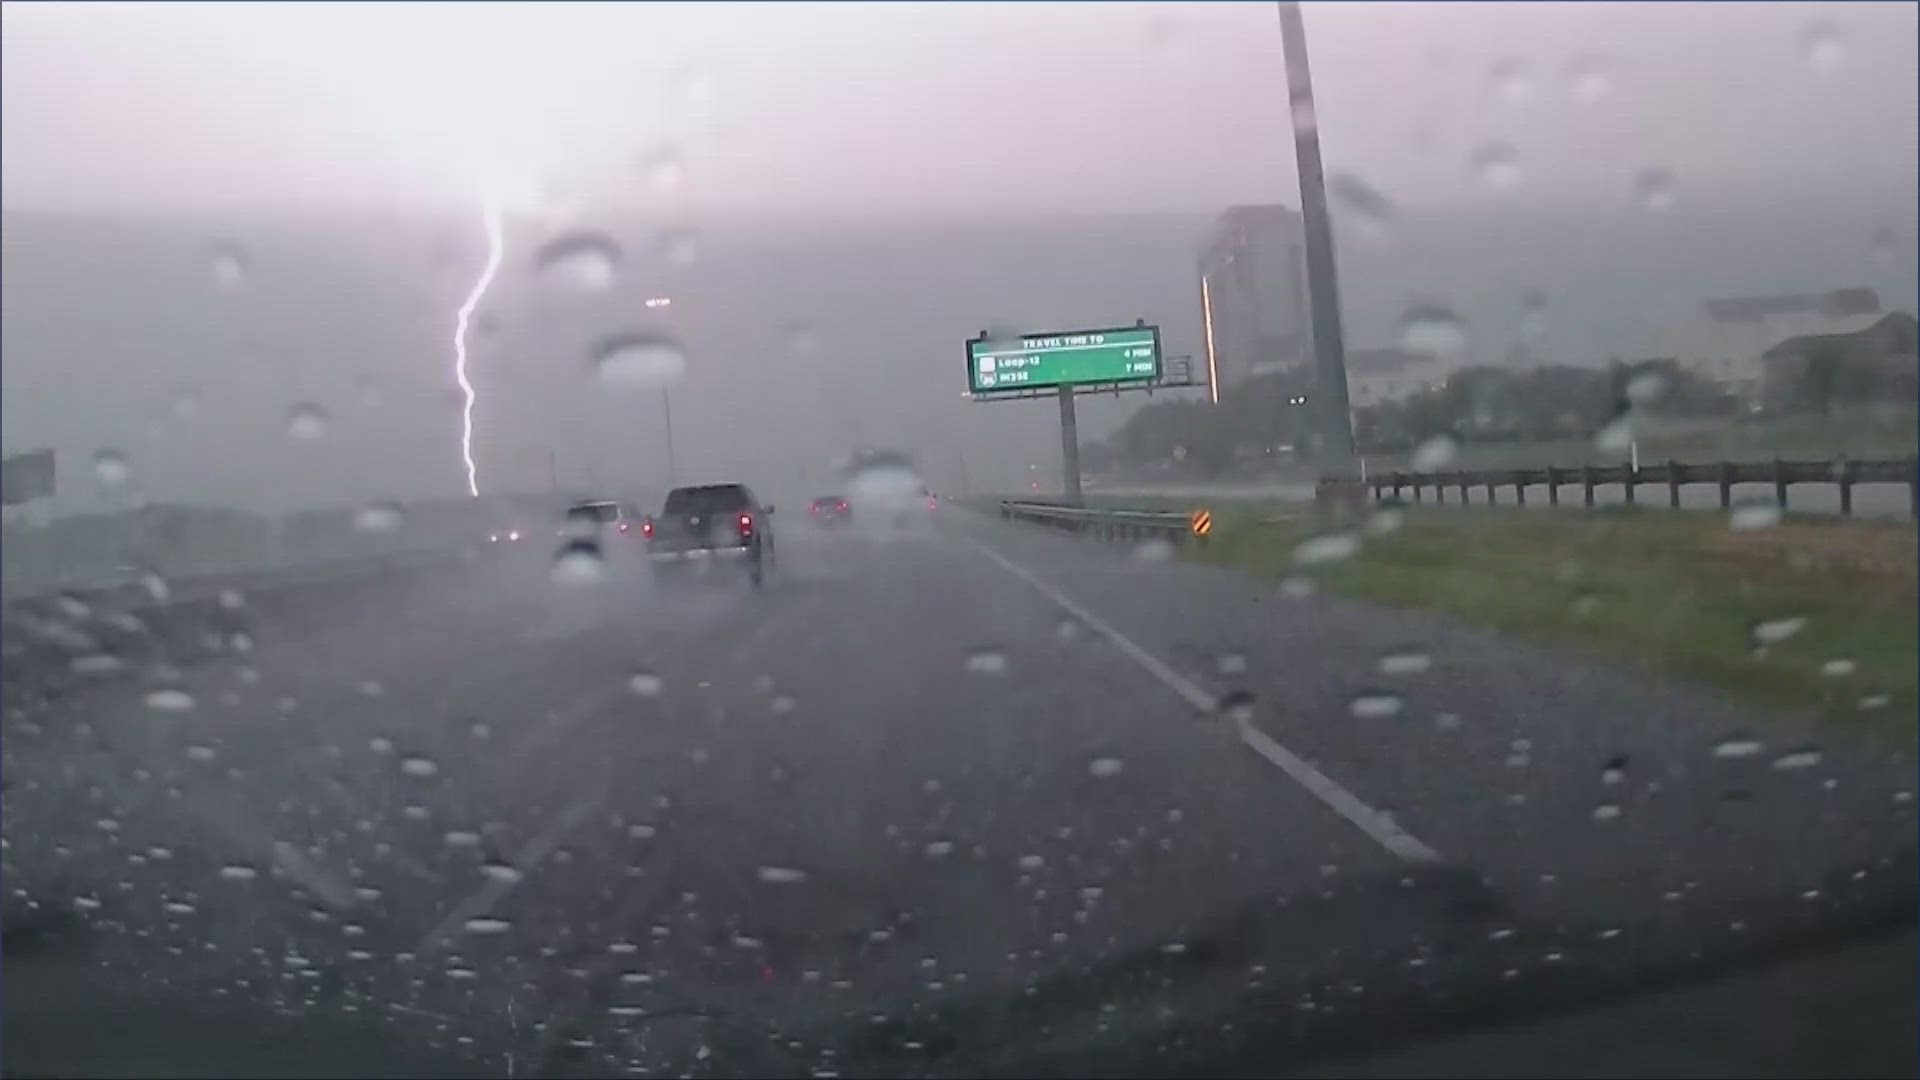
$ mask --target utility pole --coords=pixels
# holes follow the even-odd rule
[[[1058,390],[1063,462],[1063,473],[1065,500],[1067,505],[1077,507],[1083,504],[1076,417],[1073,385],[1060,385]]]
[[[1317,423],[1320,445],[1316,502],[1350,501],[1365,494],[1354,485],[1355,449],[1351,421],[1336,268],[1302,12],[1297,0],[1280,0],[1278,9],[1299,183],[1309,298],[1310,326],[1315,358]]]
[[[667,486],[670,488],[676,485],[677,475],[669,392],[664,387],[661,392],[664,419],[667,462]]]

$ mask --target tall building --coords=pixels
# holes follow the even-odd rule
[[[1217,402],[1224,389],[1251,376],[1289,368],[1307,362],[1311,351],[1302,220],[1297,212],[1281,204],[1231,207],[1219,217],[1199,256],[1198,271],[1205,354],[1212,399]]]

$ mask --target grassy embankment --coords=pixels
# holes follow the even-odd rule
[[[1273,577],[1308,575],[1327,591],[1403,607],[1441,612],[1480,625],[1559,643],[1692,681],[1713,685],[1787,718],[1810,716],[1904,746],[1914,743],[1920,637],[1916,629],[1916,532],[1908,524],[1790,517],[1774,528],[1735,532],[1723,515],[1662,510],[1528,511],[1416,509],[1405,513],[1402,526],[1382,535],[1358,529],[1363,542],[1354,557],[1314,567],[1296,566],[1293,550],[1302,540],[1352,526],[1297,510],[1247,506],[1216,512],[1220,522],[1208,547],[1190,549],[1193,558]],[[1786,639],[1761,647],[1755,633],[1766,622],[1776,634],[1792,619],[1805,620]]]

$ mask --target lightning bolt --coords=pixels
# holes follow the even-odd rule
[[[466,471],[470,496],[478,498],[477,467],[472,454],[473,414],[477,394],[467,374],[468,357],[467,336],[472,316],[497,273],[504,255],[503,212],[499,198],[489,195],[482,199],[483,226],[488,237],[488,255],[482,272],[457,312],[454,342],[456,379],[464,395],[461,437],[461,452]]]

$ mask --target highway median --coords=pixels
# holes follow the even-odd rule
[[[1791,723],[1813,721],[1902,747],[1916,742],[1916,532],[1910,524],[1788,517],[1771,527],[1736,531],[1726,515],[1622,508],[1595,511],[1413,508],[1342,520],[1298,510],[1246,507],[1218,512],[1211,542],[1187,548],[1191,558],[1370,602],[1447,614],[1470,623],[1591,652],[1638,668],[1720,688]],[[1345,551],[1345,543],[1300,546],[1317,537],[1345,534],[1360,540],[1350,556],[1313,561],[1314,556]]]

